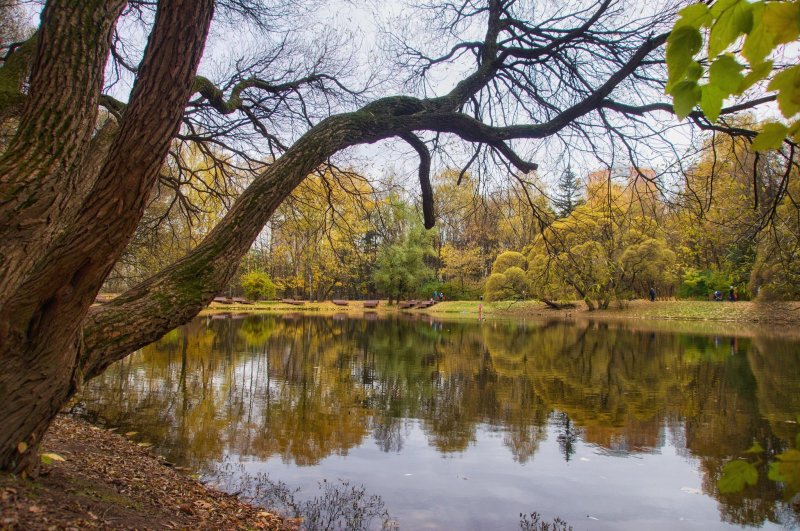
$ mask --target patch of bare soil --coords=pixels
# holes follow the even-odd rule
[[[233,496],[205,487],[193,478],[175,470],[160,457],[116,434],[73,419],[59,417],[52,425],[42,444],[42,452],[55,454],[65,460],[42,465],[39,475],[33,480],[7,474],[0,475],[0,529],[40,530],[51,529],[244,529],[297,530],[300,522],[284,519],[261,508],[244,503]]]

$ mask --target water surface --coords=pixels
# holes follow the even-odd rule
[[[800,523],[800,507],[792,485],[768,479],[768,468],[799,445],[797,418],[800,408],[800,344],[787,340],[664,333],[593,323],[440,322],[429,319],[355,319],[342,315],[327,318],[296,315],[258,315],[236,318],[199,318],[117,364],[87,385],[75,410],[96,421],[137,433],[131,438],[152,443],[171,462],[197,470],[205,480],[262,503],[278,503],[267,486],[282,482],[298,503],[318,496],[327,488],[364,486],[362,500],[383,507],[401,529],[519,529],[519,514],[537,511],[547,520],[558,516],[577,529],[721,529],[745,526],[792,528]],[[728,462],[741,460],[758,476],[738,492],[722,493],[718,483]],[[762,453],[746,453],[757,442]]]

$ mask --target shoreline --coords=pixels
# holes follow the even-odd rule
[[[418,318],[424,316],[444,320],[478,320],[478,309],[481,304],[483,320],[561,320],[571,322],[586,321],[627,325],[649,330],[678,331],[702,334],[748,336],[761,335],[800,338],[800,301],[764,302],[739,301],[733,302],[687,301],[673,300],[652,302],[637,300],[614,303],[609,309],[589,311],[582,302],[576,303],[576,308],[556,310],[536,301],[504,301],[488,303],[477,301],[445,301],[424,309],[398,309],[396,305],[390,306],[383,299],[377,308],[365,310],[357,300],[345,307],[337,306],[328,301],[308,302],[301,307],[279,302],[259,302],[253,305],[226,305],[213,303],[199,315],[213,316],[254,314],[291,315],[312,315],[362,318],[365,314],[377,318],[400,315]]]
[[[32,480],[9,474],[0,474],[0,529],[40,530],[55,529],[254,529],[288,531],[300,529],[298,520],[286,519],[231,495],[204,485],[151,451],[146,443],[137,443],[119,434],[64,415],[59,415],[50,427],[42,442],[43,461],[37,478]]]

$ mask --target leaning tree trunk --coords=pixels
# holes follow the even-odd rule
[[[79,363],[84,353],[82,323],[107,274],[133,234],[172,138],[176,132],[189,97],[213,11],[213,0],[162,0],[127,108],[114,141],[82,205],[77,209],[56,190],[41,190],[41,180],[49,178],[34,164],[34,175],[26,175],[23,167],[17,168],[16,182],[30,181],[35,197],[49,206],[48,215],[60,232],[55,238],[49,229],[40,231],[38,239],[28,239],[27,250],[38,261],[23,264],[21,282],[15,268],[11,284],[20,284],[0,299],[0,424],[0,470],[22,471],[35,464],[37,446],[51,420],[83,380]],[[62,33],[79,35],[86,21],[78,17],[67,17]],[[65,138],[71,139],[83,126],[81,121],[62,124]],[[30,91],[61,91],[61,87],[48,78]],[[50,3],[44,13],[56,16],[64,10],[58,1]],[[96,99],[86,98],[86,102],[72,102],[78,106],[96,108]],[[92,140],[84,137],[83,144],[90,145]],[[9,263],[14,263],[14,254],[9,254]],[[88,156],[87,164],[97,164]],[[16,232],[27,238],[25,230]],[[104,63],[95,66],[102,72]],[[74,218],[65,219],[74,210]],[[64,53],[71,51],[67,43]]]

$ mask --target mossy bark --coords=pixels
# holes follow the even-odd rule
[[[104,81],[104,69],[108,54],[111,31],[126,2],[122,0],[75,2],[71,0],[50,0],[42,13],[42,21],[36,38],[28,89],[16,132],[0,161],[0,302],[18,289],[28,271],[46,252],[47,246],[58,230],[64,204],[71,201],[78,179],[78,170],[95,126],[98,100]]]
[[[2,162],[19,161],[4,166],[3,193],[10,197],[0,214],[10,214],[31,203],[27,214],[36,217],[47,211],[48,225],[58,228],[55,239],[4,224],[17,246],[3,257],[14,259],[14,253],[30,253],[35,259],[21,263],[20,279],[4,285],[0,303],[0,460],[0,469],[20,471],[34,462],[39,440],[57,411],[75,391],[83,378],[79,362],[84,358],[82,323],[103,281],[134,232],[171,140],[177,131],[202,52],[213,11],[213,0],[163,0],[160,5],[127,110],[115,136],[112,129],[92,139],[84,134],[82,120],[65,123],[43,117],[26,126],[29,136],[37,131],[36,122],[46,133],[55,121],[80,154],[69,159],[78,166],[65,173],[43,174],[36,151],[12,145]],[[82,14],[69,8],[84,4],[111,5],[115,2],[68,2],[66,6],[57,1],[49,3],[44,15],[65,20],[57,29],[67,49],[87,30],[83,29],[95,11]],[[98,100],[95,96],[60,104],[93,116]],[[80,175],[82,171],[96,174],[88,193],[71,183],[68,175]],[[38,81],[35,63],[30,93],[59,90],[52,80]],[[86,198],[76,207],[72,196],[62,199],[57,184],[68,184],[72,193]],[[17,201],[21,196],[35,196],[34,201]],[[96,67],[101,78],[104,63],[99,62]],[[94,149],[89,157],[84,152]],[[50,179],[54,184],[42,185]]]

